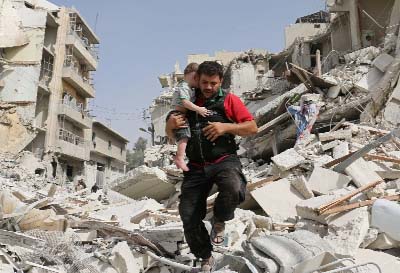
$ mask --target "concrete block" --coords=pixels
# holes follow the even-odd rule
[[[384,73],[378,69],[374,67],[372,67],[367,74],[363,76],[363,78],[355,84],[355,87],[361,90],[366,92],[370,92],[377,84],[381,79],[383,77]]]
[[[284,171],[288,170],[297,166],[305,161],[305,158],[299,154],[297,152],[294,148],[291,148],[271,158],[272,161],[283,171]]]
[[[400,123],[400,103],[396,103],[398,102],[395,100],[391,100],[393,101],[388,102],[385,107],[383,116],[386,121],[391,123],[394,125],[396,125]]]
[[[372,249],[386,250],[387,249],[400,248],[400,241],[395,240],[385,233],[380,233],[379,235],[378,233],[376,240],[367,246],[367,248]]]
[[[332,132],[322,133],[319,134],[319,139],[321,142],[325,142],[339,139],[350,140],[351,140],[352,136],[352,133],[350,129],[345,129],[347,130],[340,130]]]
[[[168,178],[166,173],[156,167],[150,168],[146,166],[141,166],[136,168],[123,177],[119,178],[113,182],[112,189],[129,197],[135,199],[141,198],[145,196],[160,201],[166,199],[175,192],[175,188],[173,184],[169,182]]]
[[[349,154],[349,143],[347,142],[341,142],[339,145],[333,148],[333,158],[335,159],[340,158],[344,156]]]
[[[285,220],[288,218],[297,216],[296,206],[300,201],[304,200],[300,193],[291,186],[290,182],[286,179],[282,179],[275,182],[268,184],[253,191],[251,193],[252,196],[266,213],[274,220],[281,221]]]
[[[343,255],[348,255],[353,256],[356,252],[362,243],[365,237],[368,233],[369,227],[369,215],[367,207],[363,207],[347,212],[340,217],[332,221],[328,225],[328,235],[323,238],[333,247],[335,253]]]
[[[370,168],[368,163],[362,158],[359,158],[350,165],[345,169],[345,173],[351,177],[354,183],[357,187],[361,187],[372,182],[379,181],[377,180],[382,180],[380,176],[374,171]]]
[[[334,148],[334,147],[338,146],[341,142],[339,140],[335,140],[333,141],[332,141],[322,145],[321,147],[323,151],[327,151]]]
[[[375,59],[372,63],[372,65],[378,69],[382,72],[386,72],[386,70],[391,63],[393,62],[394,58],[390,55],[386,53],[382,53],[376,58]]]
[[[338,97],[339,94],[341,90],[341,86],[337,85],[335,86],[333,86],[328,89],[328,93],[327,94],[328,98],[334,99],[334,98]]]
[[[373,262],[379,265],[381,272],[386,273],[398,273],[400,264],[399,262],[399,258],[393,255],[378,251],[374,251],[369,249],[358,249],[354,256],[356,264],[360,264],[369,262]],[[370,266],[361,272],[378,272],[376,268],[377,267]]]
[[[119,242],[112,250],[110,255],[109,261],[114,268],[120,273],[139,273],[143,268],[143,263],[141,263],[141,255],[135,257],[132,252],[126,241]]]
[[[291,182],[291,185],[306,199],[308,199],[314,197],[314,195],[306,180],[304,176],[302,175],[303,176],[298,176],[294,178]]]
[[[308,183],[312,191],[321,194],[327,194],[333,190],[342,188],[347,186],[351,180],[351,178],[345,175],[323,168],[319,167],[315,167],[309,179]]]
[[[392,99],[394,99],[400,101],[400,82],[398,82],[395,88],[392,93],[391,98]]]
[[[97,238],[97,230],[74,230],[74,233],[78,236],[80,241],[83,242],[90,242]]]

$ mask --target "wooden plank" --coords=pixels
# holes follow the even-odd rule
[[[270,121],[263,125],[258,128],[258,130],[257,134],[264,134],[268,132],[270,130],[276,125],[284,121],[285,121],[290,118],[290,114],[287,112],[284,113]]]
[[[348,158],[344,161],[337,165],[334,169],[334,171],[341,173],[343,173],[346,168],[352,163],[359,158],[360,158],[366,154],[373,149],[388,141],[394,137],[395,136],[400,136],[400,129],[396,129],[391,132],[368,144],[363,147],[353,154],[352,155],[352,156]]]
[[[322,215],[326,215],[336,213],[342,212],[366,206],[370,206],[371,205],[377,200],[380,200],[378,199],[373,199],[371,200],[367,200],[353,203],[346,205],[335,207],[327,210],[322,213]],[[392,201],[399,201],[400,199],[400,195],[394,195],[390,196],[386,196],[379,199],[384,199]]]
[[[253,183],[248,183],[247,186],[247,190],[250,191],[251,191],[257,188],[265,185],[269,183],[273,182],[281,177],[278,176],[272,176]]]
[[[370,189],[383,182],[383,180],[377,180],[379,181],[372,182],[364,186],[359,188],[348,194],[333,201],[332,201],[325,205],[320,206],[317,210],[318,213],[321,214],[330,209],[336,206],[337,206],[343,202],[348,200],[354,196],[369,189]]]
[[[347,120],[344,118],[340,120],[329,132],[333,132],[340,128],[345,122]]]
[[[400,159],[395,158],[391,157],[384,156],[378,155],[377,155],[368,154],[364,156],[365,158],[374,160],[378,160],[400,164]]]

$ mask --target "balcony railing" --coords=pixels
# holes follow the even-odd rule
[[[73,100],[68,99],[71,98],[67,96],[62,100],[60,102],[61,106],[62,105],[78,112],[81,113],[84,118],[90,118],[90,115],[89,115],[87,110],[85,108],[84,110],[84,105]]]
[[[77,135],[69,131],[62,128],[59,128],[59,139],[81,147],[86,148],[88,142],[84,140],[84,138]]]
[[[94,58],[97,60],[99,59],[98,54],[98,48],[93,45],[89,43],[88,39],[82,35],[81,35],[76,31],[72,29],[70,29],[69,32],[70,35],[72,35],[77,38],[86,49],[92,56]]]
[[[86,77],[81,74],[77,66],[73,65],[73,63],[64,62],[64,66],[63,71],[63,76],[64,80],[65,80],[75,88],[76,88],[78,92],[81,92],[84,97],[88,97],[93,98],[94,96],[94,87],[91,78]]]

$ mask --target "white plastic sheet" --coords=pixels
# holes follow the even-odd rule
[[[373,205],[372,210],[372,214],[371,225],[376,228],[385,233],[395,240],[400,241],[400,205],[396,202],[383,199],[378,199]]]

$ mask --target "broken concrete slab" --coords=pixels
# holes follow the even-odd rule
[[[145,196],[159,201],[166,199],[172,195],[175,191],[175,188],[173,184],[169,183],[166,173],[156,167],[150,168],[146,166],[141,166],[136,168],[131,171],[126,175],[112,182],[112,189],[129,197],[135,199],[137,199]]]
[[[341,142],[340,144],[334,147],[332,153],[333,151],[333,158],[336,159],[337,159],[349,154],[349,143],[347,142]]]
[[[110,206],[103,210],[100,210],[94,213],[91,213],[89,216],[95,219],[99,219],[105,221],[109,221],[114,215],[118,219],[120,226],[127,229],[132,229],[136,227],[135,224],[131,223],[131,218],[147,210],[152,211],[157,211],[163,208],[161,204],[156,201],[152,199],[143,199],[145,200],[135,201],[132,203],[119,206]]]
[[[333,140],[335,141],[332,141],[322,145],[321,148],[324,152],[334,148],[335,147],[341,144],[341,141],[337,140]]]
[[[285,171],[295,167],[299,165],[305,161],[305,158],[298,153],[297,152],[294,148],[291,148],[271,158],[272,161],[283,171]]]
[[[380,176],[370,167],[369,163],[362,158],[359,158],[350,165],[345,169],[345,173],[352,177],[353,181],[357,187],[361,187],[366,185],[372,182],[381,180]]]
[[[119,272],[117,273],[139,273],[142,269],[143,267],[137,259],[141,257],[135,257],[132,252],[126,241],[122,241],[117,244],[112,250],[111,255],[109,259],[109,261],[114,268]]]
[[[398,257],[378,251],[374,251],[369,249],[358,249],[356,252],[354,257],[357,264],[360,264],[369,262],[373,262],[378,264],[381,269],[381,272],[388,273],[397,273],[399,270],[400,262],[398,258]],[[368,268],[371,270],[366,272],[378,272],[376,268],[376,267],[371,266]]]
[[[328,194],[330,191],[342,188],[347,186],[351,180],[351,178],[345,175],[323,168],[319,167],[315,167],[308,181],[308,184],[312,191],[319,194]]]
[[[299,176],[297,176],[292,179],[291,180],[291,185],[306,199],[308,199],[314,197],[314,194],[307,181],[303,175]]]
[[[373,249],[384,250],[396,248],[400,248],[400,241],[395,240],[385,233],[379,233],[377,236],[376,240],[371,243],[366,247],[369,249]]]
[[[251,193],[252,196],[268,215],[275,220],[280,221],[285,220],[289,218],[293,218],[297,215],[296,210],[296,206],[300,201],[304,200],[300,193],[292,187],[290,181],[286,179],[282,179],[269,184],[268,184],[253,191]]]
[[[378,69],[382,72],[386,72],[386,70],[391,63],[393,62],[394,58],[390,55],[386,53],[382,53],[377,57],[376,57],[374,61],[373,60],[372,65]]]
[[[350,129],[345,129],[347,130],[338,130],[333,132],[321,133],[318,135],[321,142],[325,142],[329,141],[342,139],[350,141],[352,137],[352,133]]]
[[[324,240],[317,235],[305,230],[298,230],[288,234],[274,235],[255,237],[250,240],[251,244],[260,251],[272,258],[280,267],[280,273],[286,273],[293,272],[293,266],[309,259],[324,252],[329,252],[333,249]]]
[[[389,122],[394,125],[398,125],[400,122],[400,104],[398,101],[394,100],[392,100],[387,103],[384,110],[384,117],[385,121]]]
[[[328,225],[328,235],[323,238],[333,247],[335,253],[343,255],[348,255],[353,256],[359,248],[368,232],[369,228],[369,215],[368,210],[365,206],[361,208],[355,209],[346,213],[332,221]]]
[[[359,81],[355,84],[355,87],[365,92],[369,92],[374,89],[374,88],[379,82],[382,78],[384,74],[383,72],[378,69],[374,67],[373,66],[365,76]]]

